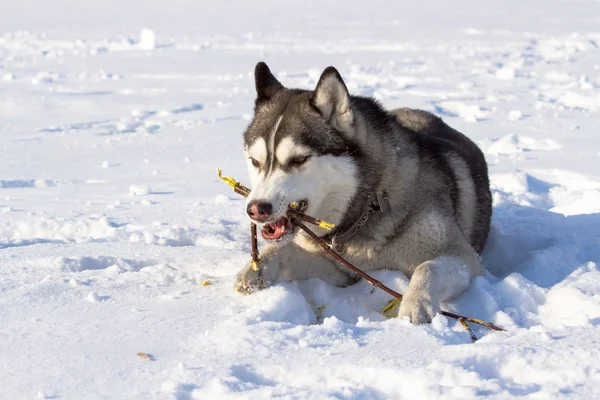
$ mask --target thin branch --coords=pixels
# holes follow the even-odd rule
[[[258,247],[257,232],[257,228],[256,224],[252,223],[251,224],[251,251],[252,269],[256,271],[259,269],[259,254]]]
[[[472,331],[468,324],[466,323],[465,318],[461,317],[457,319],[465,329],[470,335],[472,342],[476,342],[478,339],[474,333]]]

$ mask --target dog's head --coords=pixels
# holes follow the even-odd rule
[[[338,223],[346,210],[358,187],[358,174],[355,158],[359,156],[360,150],[356,117],[352,109],[349,93],[339,73],[332,67],[325,69],[314,91],[287,89],[275,78],[265,63],[259,62],[255,70],[256,96],[254,117],[244,135],[245,150],[252,188],[251,193],[247,200],[247,213],[254,222],[261,225],[263,238],[275,242],[287,242],[295,233],[285,215],[290,203],[303,202],[306,206],[306,213],[333,223]]]

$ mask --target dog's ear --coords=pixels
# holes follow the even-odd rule
[[[275,93],[284,88],[282,84],[277,80],[270,70],[266,63],[262,62],[258,62],[255,68],[255,84],[257,95],[256,100],[256,104],[270,99]]]
[[[343,132],[351,133],[353,129],[354,119],[350,102],[350,96],[346,86],[339,73],[335,68],[330,66],[324,70],[320,78],[311,101],[313,106],[319,111],[323,118],[327,120],[333,127]]]

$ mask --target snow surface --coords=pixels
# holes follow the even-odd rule
[[[110,0],[102,2],[24,0],[3,4],[0,20],[0,395],[1,399],[55,398],[59,399],[356,398],[598,398],[600,378],[600,2],[592,0],[407,2],[232,2]],[[242,180],[246,177],[241,135],[251,115],[254,95],[252,71],[258,60],[266,60],[286,85],[312,89],[325,66],[336,65],[353,93],[374,96],[388,107],[409,106],[433,111],[478,142],[488,158],[494,195],[493,229],[483,258],[489,274],[475,280],[466,294],[443,306],[447,310],[489,320],[509,330],[502,334],[475,327],[480,340],[473,345],[457,322],[438,315],[430,326],[413,326],[403,319],[384,320],[379,311],[390,297],[363,282],[341,290],[317,281],[282,284],[246,298],[233,292],[233,277],[249,258],[249,233],[242,200],[216,179],[216,167]],[[396,272],[380,271],[374,276],[403,292],[408,281]]]

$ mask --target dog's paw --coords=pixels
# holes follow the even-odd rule
[[[403,297],[398,314],[399,317],[409,317],[411,322],[415,324],[425,324],[430,323],[435,315],[440,312],[439,302],[435,302],[423,296],[407,294]]]
[[[251,261],[236,275],[236,281],[234,287],[234,291],[244,294],[250,294],[256,291],[261,290],[267,287],[267,281],[263,277],[262,270],[253,270]]]

